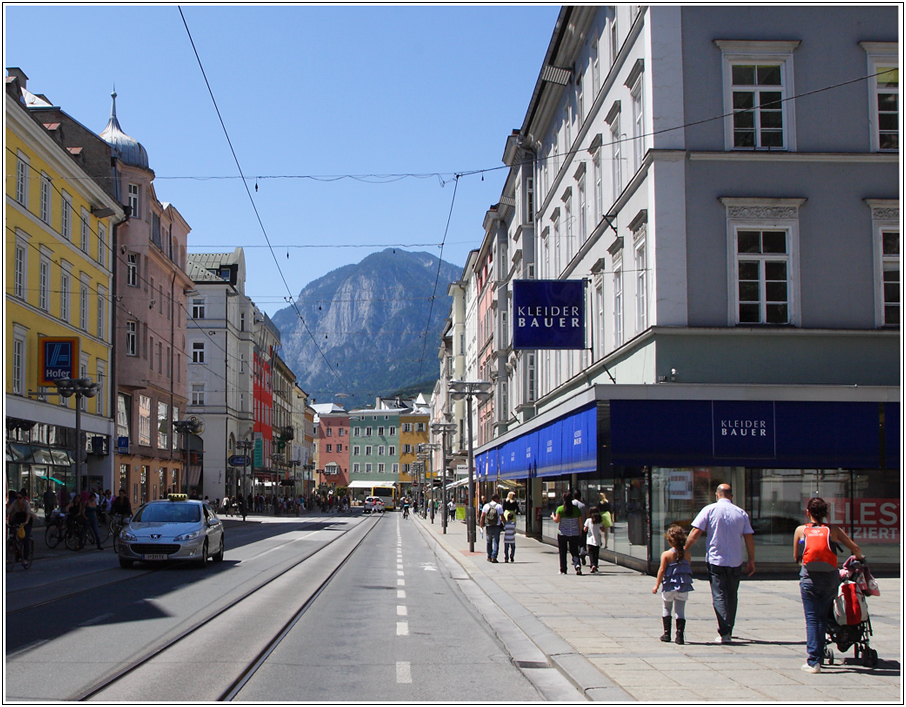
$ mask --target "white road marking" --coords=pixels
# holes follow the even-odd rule
[[[397,683],[412,683],[411,667],[410,663],[401,661],[396,663],[396,669]]]
[[[407,636],[409,632],[408,627],[408,622],[404,621],[405,622],[397,622],[397,636]]]
[[[400,586],[405,586],[405,580],[400,578],[401,579],[397,579],[397,585]]]
[[[397,598],[400,599],[404,599],[406,598],[406,594],[405,590],[397,590]]]
[[[407,607],[404,605],[397,605],[397,615],[400,616],[407,616]]]

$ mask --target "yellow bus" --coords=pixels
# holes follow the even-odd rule
[[[398,494],[396,486],[388,482],[387,484],[375,485],[370,489],[370,495],[380,498],[384,502],[385,510],[394,510],[397,504],[397,498]]]

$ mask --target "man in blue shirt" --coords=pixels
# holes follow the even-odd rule
[[[746,571],[749,576],[755,573],[754,556],[754,533],[747,512],[732,503],[732,491],[729,484],[720,484],[716,491],[716,502],[705,507],[692,522],[692,529],[684,546],[687,552],[703,534],[707,536],[706,558],[712,594],[712,602],[718,622],[718,643],[730,643],[738,606],[738,590],[743,563],[747,554]]]

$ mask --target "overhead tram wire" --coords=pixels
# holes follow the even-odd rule
[[[201,72],[231,152],[250,202],[275,264],[288,294],[293,296],[280,266],[279,262],[249,188],[248,181],[245,177],[220,111],[186,20],[181,6],[177,6]],[[321,348],[316,338],[293,301],[291,305],[311,338],[323,360],[343,390],[350,393],[348,388],[339,376]]]
[[[437,287],[443,262],[442,258],[444,245],[448,234],[457,192],[459,181],[459,175],[457,175],[455,180],[453,193],[443,238],[441,244],[433,292],[431,298],[428,316],[425,329],[422,355],[419,364],[419,368],[418,379],[421,379],[422,372],[427,344],[428,334],[430,328],[437,291]]]

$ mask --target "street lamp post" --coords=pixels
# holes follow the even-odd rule
[[[451,380],[450,385],[450,397],[454,400],[467,400],[468,448],[468,469],[469,473],[468,490],[468,503],[469,507],[466,514],[467,528],[467,534],[470,552],[474,552],[476,533],[475,488],[472,418],[472,398],[476,397],[483,402],[489,400],[492,383],[488,381],[467,381]]]
[[[424,461],[427,466],[425,468],[425,485],[428,486],[430,477],[430,499],[426,492],[426,502],[430,504],[430,511],[431,521],[433,525],[435,512],[434,509],[434,499],[435,495],[434,486],[434,476],[437,472],[431,467],[430,462],[432,457],[431,453],[439,446],[435,443],[424,443],[417,445],[420,452],[418,458]]]
[[[240,440],[236,442],[236,448],[243,450],[244,463],[243,466],[242,478],[240,491],[240,495],[247,496],[247,483],[246,479],[250,458],[250,453],[254,446],[254,442],[251,440]],[[250,507],[248,511],[252,511]]]
[[[441,486],[442,490],[442,532],[446,535],[448,518],[447,501],[447,467],[446,452],[447,448],[446,441],[446,436],[447,432],[455,431],[456,425],[452,423],[432,423],[431,428],[433,433],[441,435],[442,465],[442,482]]]
[[[58,393],[61,397],[68,399],[74,395],[76,399],[75,410],[75,426],[76,438],[75,461],[75,479],[77,490],[81,480],[80,472],[81,466],[81,458],[85,448],[82,442],[81,417],[82,397],[92,398],[96,396],[101,385],[87,377],[78,379],[62,379],[55,382]],[[83,486],[83,490],[87,488],[87,469],[86,476]]]

